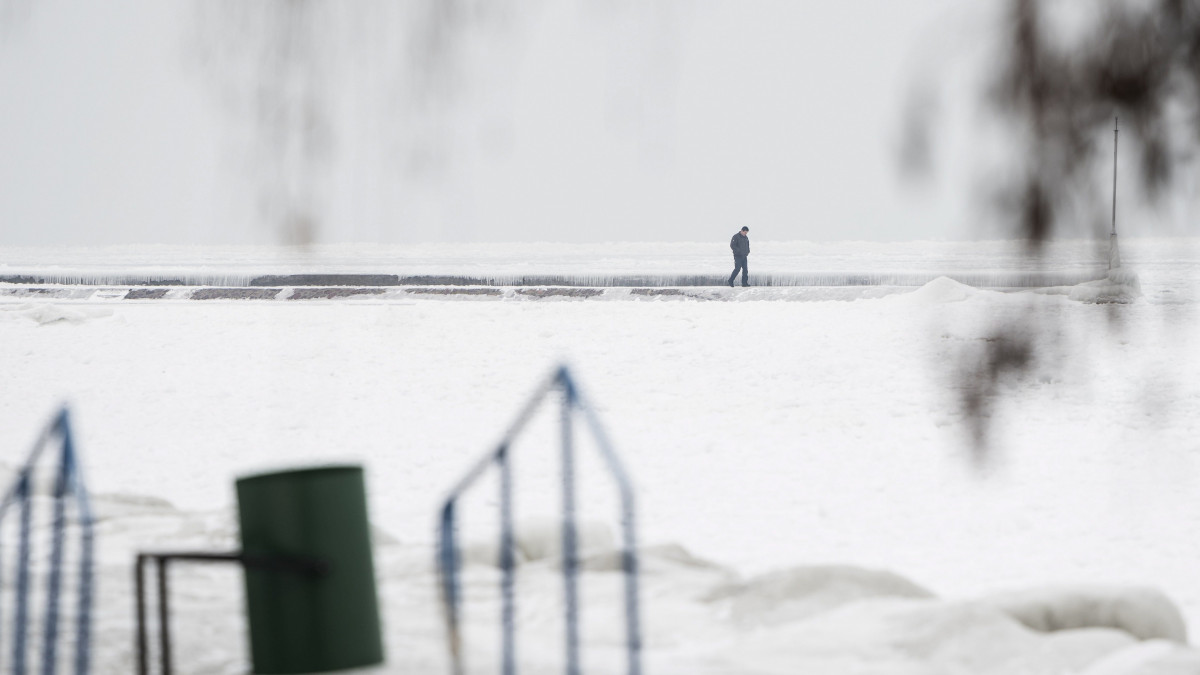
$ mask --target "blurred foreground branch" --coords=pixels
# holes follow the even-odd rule
[[[1192,155],[1200,141],[1200,4],[1189,0],[1161,0],[1145,3],[1097,3],[1081,34],[1069,36],[1048,17],[1044,0],[1009,0],[1000,66],[992,83],[990,99],[997,111],[1019,131],[1022,165],[1017,184],[1005,186],[1003,203],[1015,221],[1015,233],[1037,247],[1060,227],[1072,204],[1078,204],[1089,195],[1094,162],[1109,157],[1101,142],[1109,139],[1114,114],[1120,116],[1140,152],[1139,176],[1146,195],[1158,199],[1170,186],[1176,159]],[[1173,112],[1182,112],[1185,122],[1182,129],[1172,129]]]
[[[1136,158],[1138,181],[1151,204],[1169,195],[1179,168],[1200,149],[1200,3],[1193,0],[1109,1],[1093,3],[1057,3],[1044,0],[1005,0],[998,59],[989,77],[985,102],[1012,135],[1017,171],[997,184],[1001,217],[1011,237],[1026,241],[1030,256],[1040,256],[1044,242],[1067,233],[1078,233],[1089,219],[1096,231],[1108,232],[1107,208],[1107,199],[1096,199],[1108,186],[1098,178],[1111,175],[1113,117],[1121,117],[1121,153]],[[996,323],[984,338],[986,348],[965,352],[957,362],[954,385],[968,426],[973,460],[981,467],[994,453],[989,439],[992,414],[1005,392],[1026,390],[1038,367],[1056,367],[1073,346],[1061,344],[1060,312],[1030,312]],[[1120,326],[1121,309],[1109,306],[1109,328]]]

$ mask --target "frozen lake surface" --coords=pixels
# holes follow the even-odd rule
[[[650,547],[646,578],[647,673],[1197,673],[1196,653],[1161,642],[1136,644],[1120,631],[1031,631],[996,609],[996,593],[1064,584],[1153,587],[1177,604],[1190,627],[1200,626],[1200,304],[1200,241],[1131,239],[1122,242],[1124,261],[1140,275],[1144,297],[1129,304],[1088,304],[1057,295],[992,292],[947,281],[853,302],[699,302],[661,297],[628,301],[467,302],[425,297],[388,301],[123,303],[5,298],[0,302],[0,363],[9,395],[0,399],[0,460],[11,471],[59,402],[72,402],[88,480],[102,517],[97,672],[130,672],[132,661],[130,567],[136,550],[235,548],[232,478],[265,469],[350,461],[366,465],[391,672],[445,672],[445,648],[432,571],[435,512],[448,487],[497,441],[530,392],[560,361],[571,364],[637,483],[641,542]],[[234,274],[306,271],[630,273],[728,272],[724,246],[615,244],[323,249],[312,252],[138,248],[52,251],[0,249],[0,275],[36,270],[130,272],[196,270]],[[1027,262],[1018,243],[754,244],[753,272],[1101,268],[1105,247],[1080,242],[1052,245],[1041,262]],[[177,665],[185,672],[245,673],[237,574],[207,567],[178,571]],[[545,414],[517,450],[517,511],[532,551],[556,507],[553,415]],[[560,633],[554,618],[561,587],[550,561],[531,556],[519,579],[524,659],[537,672],[554,672]],[[615,576],[598,563],[585,581],[585,661],[602,672],[620,672]],[[496,569],[479,563],[468,568],[467,640],[473,672],[496,672]],[[1023,341],[1034,355],[1027,369],[1007,373],[982,393],[972,373],[998,339]],[[497,502],[486,488],[465,513],[467,540],[490,543]],[[612,521],[612,499],[594,467],[584,466],[584,519]],[[829,563],[888,571],[912,583],[841,570],[786,570]],[[984,426],[966,408],[973,391],[985,398]],[[978,437],[987,445],[986,463],[975,462]],[[595,525],[595,549],[605,550],[603,525]]]

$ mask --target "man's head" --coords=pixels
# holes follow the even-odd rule
[[[749,228],[745,226],[744,226],[740,229],[741,234],[745,235],[749,233]]]

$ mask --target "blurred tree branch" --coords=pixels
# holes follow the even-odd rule
[[[1189,0],[1165,0],[1136,4],[1111,2],[1097,7],[1098,19],[1078,40],[1056,40],[1042,0],[1009,0],[1007,11],[1002,57],[989,96],[996,110],[1018,129],[1023,138],[1023,172],[1018,185],[1008,187],[1008,205],[1015,206],[1016,233],[1036,246],[1053,234],[1071,200],[1085,191],[1099,144],[1116,113],[1141,149],[1139,177],[1147,195],[1156,199],[1171,185],[1175,156],[1193,151],[1200,140],[1200,4]],[[1172,137],[1168,114],[1171,105],[1182,105],[1190,120],[1189,133]]]
[[[1170,191],[1177,167],[1200,147],[1200,3],[1193,0],[1148,0],[1141,2],[1113,0],[1088,6],[1072,5],[1074,24],[1068,25],[1050,11],[1065,6],[1044,0],[1004,0],[999,58],[989,78],[985,102],[1014,133],[1018,173],[999,185],[1001,214],[1012,236],[1027,242],[1031,256],[1039,254],[1042,244],[1087,218],[1073,209],[1095,203],[1097,163],[1109,161],[1113,115],[1121,117],[1122,140],[1129,138],[1138,161],[1138,179],[1149,201],[1159,201]],[[1054,327],[1058,312],[1032,312],[996,323],[985,339],[986,348],[967,352],[958,360],[955,387],[969,429],[975,465],[983,465],[994,452],[988,442],[990,421],[997,399],[1014,386],[1020,387],[1038,365],[1057,361],[1038,352],[1057,349],[1062,332]],[[1047,336],[1041,344],[1030,336]]]

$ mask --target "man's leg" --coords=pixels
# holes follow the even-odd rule
[[[742,274],[742,286],[745,287],[749,286],[748,281],[748,257],[744,257],[740,259],[740,263]]]
[[[728,285],[733,288],[735,280],[741,266],[741,262],[735,254],[734,258],[735,266],[733,272],[732,272],[728,281]]]

